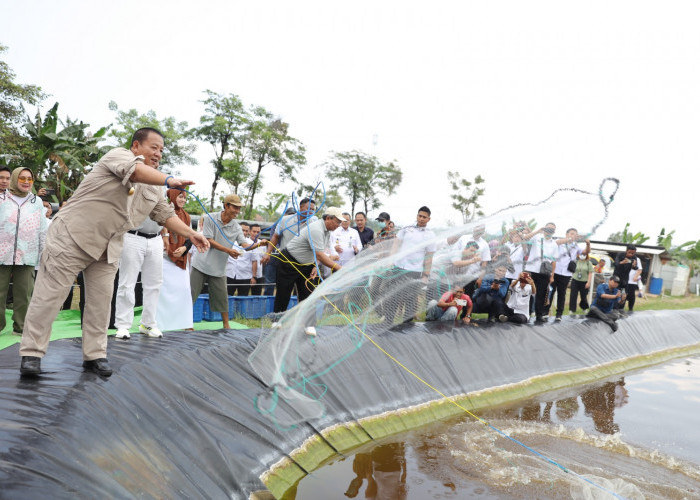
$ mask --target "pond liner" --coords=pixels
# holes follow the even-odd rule
[[[319,400],[324,406],[324,416],[285,429],[254,402],[269,391],[250,368],[247,359],[257,343],[261,330],[228,330],[168,333],[162,340],[136,336],[126,342],[110,337],[108,352],[114,374],[109,380],[83,371],[80,339],[63,339],[52,342],[38,378],[20,378],[18,371],[19,359],[17,345],[0,351],[0,499],[63,498],[251,498],[267,489],[278,498],[307,473],[365,443],[464,412],[513,401],[547,391],[593,381],[677,357],[700,353],[700,309],[691,310],[638,312],[620,321],[617,334],[599,321],[567,317],[561,323],[540,325],[491,324],[480,327],[455,327],[439,323],[411,323],[390,329],[372,338],[399,361],[435,388],[430,388],[388,358],[370,342],[314,381],[328,389]],[[342,358],[348,326],[318,327],[318,337],[308,346],[309,354],[321,360]],[[435,389],[450,397],[449,401],[438,394]]]

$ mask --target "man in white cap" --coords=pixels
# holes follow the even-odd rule
[[[322,219],[309,224],[308,228],[292,239],[280,255],[281,260],[277,273],[277,293],[275,298],[274,313],[286,312],[294,286],[297,286],[299,302],[305,299],[313,292],[314,283],[319,273],[318,265],[322,264],[334,271],[339,271],[342,267],[338,262],[332,260],[324,251],[330,244],[330,233],[339,227],[343,218],[341,209],[334,207],[328,207]]]

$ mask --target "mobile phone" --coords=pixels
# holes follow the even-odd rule
[[[45,188],[46,194],[48,196],[50,196],[55,195],[56,191],[55,189],[51,188]]]

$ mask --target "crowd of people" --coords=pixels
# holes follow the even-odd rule
[[[432,212],[425,205],[418,209],[415,223],[398,229],[384,210],[375,219],[380,229],[375,233],[362,211],[353,215],[333,206],[317,212],[315,200],[306,198],[270,228],[270,240],[261,238],[261,225],[236,220],[243,204],[236,193],[225,196],[221,211],[201,217],[196,231],[185,209],[190,182],[158,171],[164,145],[162,133],[149,127],[134,132],[130,148],[114,148],[96,163],[75,192],[52,219],[52,206],[32,190],[34,175],[29,168],[0,169],[0,325],[4,330],[7,293],[13,291],[13,332],[20,336],[21,374],[37,375],[48,346],[52,323],[77,279],[86,286],[81,296],[84,368],[104,376],[112,374],[106,356],[110,306],[117,339],[129,339],[134,324],[135,287],[140,274],[143,293],[143,310],[137,331],[150,337],[162,337],[164,331],[193,329],[192,306],[207,285],[210,310],[221,313],[224,329],[229,327],[229,295],[274,295],[275,320],[288,308],[294,292],[301,302],[311,295],[321,279],[349,265],[360,253],[378,245],[391,262],[370,288],[372,293],[388,294],[401,289],[395,300],[388,301],[377,311],[386,323],[413,321],[425,290],[427,321],[437,320],[470,323],[472,313],[485,313],[490,321],[529,322],[533,314],[536,322],[546,321],[551,307],[555,307],[555,321],[561,321],[570,287],[569,312],[576,313],[577,306],[616,330],[619,306],[627,302],[632,311],[642,268],[632,245],[615,263],[614,277],[596,285],[589,243],[572,227],[559,239],[553,222],[535,230],[519,221],[501,238],[486,239],[486,227],[477,225],[471,233],[441,241],[428,226]],[[434,287],[436,270],[449,277],[449,291]],[[596,286],[595,300],[588,306],[588,290]],[[306,334],[315,335],[314,325],[307,326]]]
[[[615,323],[626,303],[632,312],[641,282],[642,266],[634,245],[627,245],[626,251],[616,257],[611,277],[606,281],[594,283],[594,276],[602,276],[604,260],[592,264],[590,241],[580,236],[575,228],[569,228],[561,239],[555,236],[556,226],[551,222],[538,229],[533,229],[523,222],[518,222],[501,237],[493,238],[488,242],[484,239],[485,229],[483,225],[475,227],[473,233],[446,241],[438,253],[442,265],[451,272],[451,282],[459,284],[428,304],[426,319],[461,320],[469,324],[471,312],[485,313],[489,321],[528,323],[532,315],[537,324],[548,320],[552,307],[555,312],[554,322],[560,322],[567,306],[566,294],[570,290],[568,305],[570,314],[576,314],[579,307],[589,317],[603,320],[615,332],[619,326]],[[593,301],[589,306],[588,297],[593,286]],[[435,258],[426,251],[425,263]],[[421,208],[416,226],[420,226]]]

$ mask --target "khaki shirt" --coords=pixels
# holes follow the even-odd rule
[[[137,163],[145,161],[142,156],[135,156],[131,151],[124,148],[114,148],[102,157],[80,184],[74,194],[55,217],[60,219],[71,237],[81,249],[97,260],[106,252],[108,263],[116,262],[121,254],[124,233],[142,224],[148,216],[162,226],[168,218],[175,216],[174,210],[164,198],[161,187],[137,183],[133,183],[129,180],[135,169]],[[132,196],[128,193],[133,186],[134,190]]]

